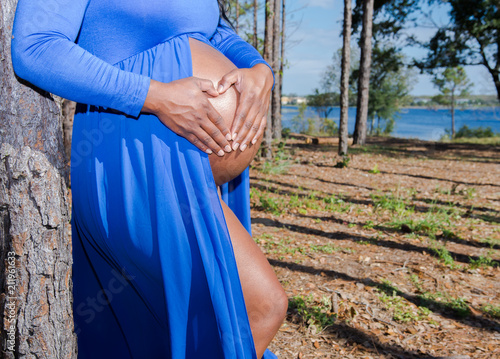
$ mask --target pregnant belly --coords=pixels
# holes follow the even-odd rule
[[[236,68],[234,64],[220,52],[209,45],[193,38],[189,38],[192,58],[193,76],[211,80],[215,87],[219,80],[227,73]],[[210,162],[214,178],[217,185],[223,184],[233,179],[243,172],[253,159],[260,145],[262,138],[261,136],[255,145],[249,144],[247,149],[243,152],[238,149],[226,154],[222,157],[213,154],[209,155]],[[239,93],[232,87],[223,94],[214,98],[209,98],[209,100],[225,121],[227,127],[231,129],[239,97]]]

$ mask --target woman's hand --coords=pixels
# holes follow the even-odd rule
[[[231,140],[231,135],[222,117],[208,100],[209,96],[214,97],[219,95],[211,80],[189,77],[167,83],[151,80],[150,87],[142,110],[155,115],[172,131],[188,140],[201,150],[209,154],[214,153],[222,157],[224,152],[232,152],[228,141]]]
[[[232,149],[235,150],[239,147],[242,152],[248,147],[249,143],[255,144],[259,137],[263,135],[266,125],[267,116],[270,100],[270,94],[273,84],[273,74],[269,67],[265,64],[259,63],[251,68],[235,69],[223,76],[218,85],[218,93],[222,94],[233,84],[240,95],[239,102],[235,114],[235,118],[232,125],[231,134],[233,141]]]

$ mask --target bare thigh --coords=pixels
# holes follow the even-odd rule
[[[279,328],[286,312],[287,300],[285,293],[266,257],[229,207],[221,199],[221,204],[223,209],[232,243],[250,323],[257,353],[261,356]]]

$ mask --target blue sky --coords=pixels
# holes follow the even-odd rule
[[[332,56],[342,45],[341,31],[343,12],[343,0],[287,0],[287,10],[291,12],[287,18],[289,23],[288,36],[288,43],[285,48],[288,65],[284,72],[283,94],[294,93],[298,95],[306,95],[312,93],[314,88],[318,87],[322,72],[332,61]],[[496,94],[489,73],[481,66],[467,67],[468,76],[474,83],[473,93],[480,94]],[[428,75],[418,75],[416,83],[411,93],[415,95],[433,95],[439,93],[432,83]],[[414,30],[420,39],[430,38],[434,30],[427,28],[418,28]],[[420,56],[426,53],[421,50],[408,48],[404,50],[409,57]],[[442,17],[446,17],[446,11],[442,10]],[[293,27],[293,22],[300,23]]]

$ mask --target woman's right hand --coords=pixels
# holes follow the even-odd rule
[[[219,156],[223,156],[225,152],[232,152],[229,143],[231,139],[230,132],[221,116],[208,100],[208,96],[215,97],[219,94],[210,80],[193,77],[188,77],[167,83],[151,80],[149,90],[142,111],[156,115],[164,125],[177,134],[185,138],[201,150],[209,154],[215,153]]]

